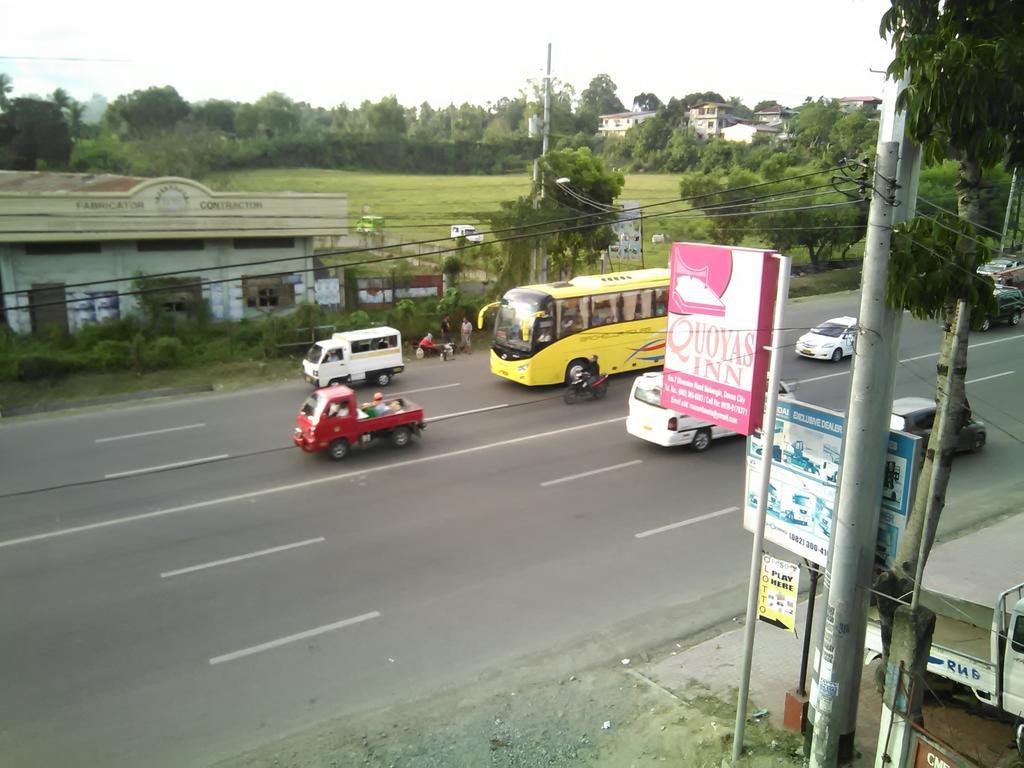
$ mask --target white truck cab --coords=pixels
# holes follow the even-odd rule
[[[317,342],[310,347],[303,361],[303,374],[307,382],[317,387],[353,382],[368,381],[380,386],[386,386],[394,375],[404,370],[401,334],[397,329],[382,326],[374,328],[335,333],[331,338]]]
[[[456,239],[462,237],[468,241],[478,243],[483,241],[483,234],[479,232],[473,225],[463,224],[458,224],[451,227],[451,238]]]

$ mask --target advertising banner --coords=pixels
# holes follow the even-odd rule
[[[799,565],[795,564],[764,554],[762,558],[761,573],[758,598],[758,618],[767,623],[789,630],[794,630],[795,623],[799,574]]]
[[[640,261],[642,257],[642,218],[639,201],[621,201],[620,205],[621,209],[616,220],[611,226],[615,236],[615,241],[608,248],[609,257],[629,261]]]
[[[673,243],[670,260],[671,279],[662,400],[662,406],[724,427],[747,436],[760,427],[763,415],[769,354],[765,347],[770,343],[779,264],[771,252],[705,244]]]
[[[768,492],[765,539],[820,565],[826,565],[839,474],[845,416],[838,412],[788,399],[779,401]],[[920,438],[902,432],[890,431],[885,476],[880,502],[881,511],[875,564],[890,567],[906,522],[917,472]],[[759,483],[763,453],[760,437],[749,437],[747,447],[747,494],[744,509],[744,528],[752,531],[756,522]]]

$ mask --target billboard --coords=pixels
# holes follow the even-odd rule
[[[724,427],[749,436],[762,423],[769,353],[765,348],[770,342],[779,264],[772,252],[707,244],[673,243],[670,258],[671,281],[662,396],[662,406]]]
[[[845,417],[840,413],[797,401],[779,400],[768,492],[765,539],[820,565],[826,565],[835,504]],[[890,567],[906,523],[917,473],[920,438],[902,432],[890,431],[885,476],[880,500],[881,512],[875,564]],[[744,510],[744,528],[753,531],[755,526],[763,449],[761,437],[749,437],[747,445],[747,480]]]
[[[611,225],[615,238],[608,250],[609,257],[627,261],[642,261],[642,217],[639,201],[621,201],[620,208],[617,218]]]

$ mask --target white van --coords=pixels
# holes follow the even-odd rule
[[[629,434],[665,447],[690,445],[694,451],[705,451],[714,439],[735,435],[733,431],[693,417],[664,408],[661,404],[663,372],[649,372],[638,376],[634,382],[629,398],[629,412],[626,423]],[[780,382],[780,394],[790,394],[797,388],[794,383]]]
[[[463,236],[467,241],[479,243],[483,241],[483,234],[477,231],[476,226],[465,224],[459,224],[451,226],[451,239],[457,239]]]
[[[397,329],[383,326],[369,329],[335,333],[330,339],[317,342],[309,349],[303,362],[303,371],[305,380],[317,387],[321,387],[341,383],[368,381],[380,386],[388,385],[393,375],[404,371],[401,334]]]

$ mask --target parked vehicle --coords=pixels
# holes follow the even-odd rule
[[[917,435],[927,440],[932,430],[937,408],[935,401],[919,397],[905,397],[894,400],[890,425],[891,429]],[[982,449],[986,443],[987,431],[983,422],[971,417],[960,432],[956,449],[959,452],[974,452]]]
[[[1017,257],[999,257],[978,267],[977,273],[992,277],[996,284],[1012,287],[1024,287],[1024,259]]]
[[[422,408],[406,398],[379,399],[376,403],[358,404],[354,393],[348,386],[339,385],[316,390],[306,401],[297,415],[292,437],[296,446],[307,452],[327,451],[333,459],[340,460],[346,457],[352,448],[365,446],[376,440],[386,439],[395,447],[406,447],[414,436],[418,436],[425,428]]]
[[[839,362],[844,357],[853,355],[856,337],[857,318],[844,316],[831,319],[811,329],[797,340],[795,351],[800,356]]]
[[[1024,583],[1007,588],[1003,582],[992,590],[1002,589],[991,603],[978,603],[968,594],[966,585],[955,594],[946,594],[926,589],[921,592],[921,604],[937,614],[926,671],[971,690],[977,699],[1011,717],[1024,717]],[[876,611],[872,609],[867,628],[865,650],[872,655],[883,653],[881,634]],[[973,575],[983,573],[986,569],[978,569]],[[990,570],[992,574],[1002,574],[1000,570]]]
[[[665,447],[682,446],[691,446],[693,450],[700,452],[710,447],[712,440],[737,434],[723,427],[665,408],[661,404],[661,394],[663,379],[663,372],[649,372],[640,375],[634,381],[629,398],[629,411],[626,422],[627,431],[631,435]],[[796,389],[796,383],[780,382],[780,395],[792,394]],[[774,453],[781,461],[781,450],[776,444]]]
[[[1024,292],[1018,288],[1008,287],[997,285],[993,291],[997,306],[995,312],[984,319],[980,327],[980,331],[988,331],[992,325],[999,323],[1017,327],[1024,315]]]
[[[386,386],[394,375],[404,370],[400,332],[394,328],[382,326],[375,328],[336,333],[329,339],[317,342],[310,347],[303,362],[304,379],[315,387],[320,387],[343,383],[369,381],[378,386]]]
[[[463,224],[458,224],[451,227],[451,238],[455,239],[464,238],[468,241],[478,243],[483,241],[483,234],[478,231],[473,225]]]
[[[588,397],[595,400],[601,399],[607,394],[608,380],[608,374],[601,374],[595,377],[584,371],[570,383],[564,391],[563,398],[568,405],[574,403],[581,397]]]
[[[364,215],[360,219],[356,226],[356,232],[363,234],[378,233],[382,233],[384,229],[385,220],[382,216]]]

